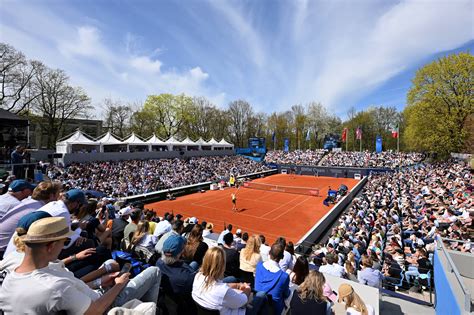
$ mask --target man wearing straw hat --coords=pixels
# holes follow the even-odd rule
[[[62,312],[73,314],[101,314],[105,312],[112,306],[120,306],[130,300],[135,298],[145,302],[156,302],[158,297],[161,274],[157,267],[150,267],[130,281],[128,273],[119,274],[118,272],[100,283],[91,283],[91,285],[101,289],[96,291],[77,278],[60,263],[55,262],[64,246],[69,241],[69,237],[73,235],[64,217],[50,217],[35,221],[21,239],[25,245],[25,255],[23,261],[14,271],[7,275],[0,289],[0,310],[8,314],[48,314]]]

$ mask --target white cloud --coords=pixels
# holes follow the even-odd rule
[[[133,67],[139,71],[146,72],[155,73],[159,73],[162,63],[158,60],[153,60],[150,58],[146,56],[141,56],[137,57],[132,57],[130,61],[130,63]]]

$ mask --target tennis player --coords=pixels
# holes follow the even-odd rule
[[[231,196],[233,206],[232,211],[236,211],[238,210],[236,206],[237,198],[235,193],[232,193]]]

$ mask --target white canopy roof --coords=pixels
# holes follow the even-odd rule
[[[181,144],[186,145],[198,145],[198,144],[191,140],[187,137],[182,141],[181,140]]]
[[[154,133],[153,136],[145,142],[153,145],[166,145],[166,143],[157,137],[156,136]]]
[[[128,144],[131,145],[144,145],[148,144],[146,143],[138,137],[133,133],[127,138],[123,142]]]
[[[92,140],[91,140],[87,137],[85,135],[82,131],[78,130],[76,132],[71,135],[67,138],[63,140],[58,142],[57,145],[60,144],[83,144],[98,145]]]
[[[200,138],[196,141],[194,142],[198,145],[202,145],[206,146],[204,145],[209,145],[208,143],[201,138]]]
[[[166,142],[166,144],[177,145],[182,145],[182,143],[174,138],[172,135]]]
[[[219,144],[214,138],[210,138],[212,139],[208,141],[208,144],[211,145],[218,145]]]
[[[109,132],[108,131],[105,135],[95,141],[103,145],[113,145],[124,144],[124,142],[118,139],[113,135]]]
[[[233,145],[229,143],[223,138],[219,143],[220,145],[229,147],[233,147]]]

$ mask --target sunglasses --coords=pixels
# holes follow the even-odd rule
[[[66,238],[62,241],[64,241],[64,246],[68,246],[70,244],[71,240],[70,238]]]

